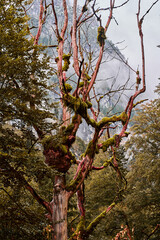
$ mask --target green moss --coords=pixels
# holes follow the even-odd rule
[[[74,124],[72,123],[69,125],[68,126],[65,130],[65,134],[67,134],[67,135],[72,133],[72,132],[74,128]]]
[[[112,156],[109,160],[107,159],[103,165],[104,167],[108,167],[108,165],[112,162],[113,158]]]
[[[77,240],[78,239],[80,238],[78,237],[85,235],[85,220],[84,216],[81,216],[78,224],[76,230],[73,234],[69,239],[70,240],[75,239],[75,235]]]
[[[63,136],[62,134],[62,139],[61,140],[62,144],[67,144],[69,137],[68,136],[64,134]]]
[[[92,142],[94,141],[90,141],[85,152],[85,157],[87,155],[92,158],[94,157],[95,153],[98,153],[99,151],[99,150],[96,144],[94,143]]]
[[[104,211],[93,220],[89,225],[86,230],[87,232],[88,233],[93,231],[94,229],[106,215],[106,210]]]
[[[68,150],[66,146],[62,144],[58,147],[60,147],[64,155],[66,155],[68,152]]]
[[[81,180],[81,171],[79,171],[78,176],[77,175],[76,179],[72,179],[70,183],[66,185],[65,189],[68,191],[74,191],[75,190],[77,185],[78,185]]]
[[[127,120],[128,120],[128,116],[126,112],[122,112],[119,116],[119,121],[120,119],[122,123],[124,126]]]
[[[107,151],[108,147],[113,145],[117,142],[115,141],[116,135],[112,136],[114,137],[108,139],[102,143],[102,148],[103,152]]]
[[[67,93],[68,91],[68,93],[72,91],[72,86],[69,84],[65,83],[65,88]]]
[[[61,138],[60,142],[64,145],[68,145],[69,137],[70,133],[71,135],[74,128],[74,123],[69,124],[67,127],[62,126],[59,132],[60,132],[59,137],[60,140]]]
[[[83,215],[82,217],[81,215],[80,220],[77,227],[76,232],[83,231],[85,228],[85,219]]]
[[[85,121],[89,124],[87,125],[91,125],[92,127],[97,128],[98,127],[97,122],[93,119],[92,119],[88,116],[87,120]]]
[[[68,150],[66,144],[65,146],[66,140],[63,139],[64,136],[63,135],[61,136],[57,134],[56,136],[45,136],[42,141],[42,144],[45,150],[54,149],[55,151],[60,150],[63,154],[64,155],[68,154]]]
[[[73,96],[69,94],[65,94],[63,99],[66,106],[70,107],[71,108],[75,111],[75,113],[79,114],[84,117],[88,116],[87,115],[87,109],[88,105],[79,98],[73,97]]]
[[[76,113],[72,118],[72,123],[74,123],[72,124],[77,123],[78,117],[78,115]]]
[[[95,218],[89,225],[86,229],[86,237],[88,235],[89,237],[89,235],[95,228],[106,215],[107,213],[107,211],[105,210]],[[112,203],[110,206],[111,209],[115,204],[116,203]]]
[[[60,129],[60,131],[63,135],[63,133],[66,129],[66,126],[63,125]]]
[[[100,46],[101,46],[105,43],[106,35],[105,37],[105,32],[103,27],[98,27],[98,31],[97,40]]]
[[[76,159],[75,155],[71,152],[70,151],[71,157],[71,164],[75,164],[76,163]]]
[[[118,116],[115,115],[111,117],[105,117],[101,120],[99,121],[98,126],[100,129],[106,125],[107,124],[109,124],[113,122],[121,121],[123,125],[125,124],[128,119],[128,117],[126,113],[124,112],[123,112]]]
[[[51,149],[51,147],[55,140],[54,136],[46,135],[42,140],[41,142],[44,148],[44,149],[48,150],[50,147]]]
[[[92,107],[92,103],[88,101],[86,101],[86,102],[88,106],[88,108],[91,108]]]
[[[96,128],[97,126],[97,125],[96,121],[90,118],[87,112],[87,109],[92,106],[90,102],[85,102],[79,98],[77,98],[69,94],[64,94],[63,101],[65,105],[66,106],[70,108],[75,111],[76,114],[78,114],[84,118],[88,124],[89,125],[90,125]]]
[[[84,82],[80,82],[79,85],[80,88],[84,86]]]
[[[70,59],[71,55],[69,54],[63,54],[63,58],[62,58],[64,62],[64,64],[62,68],[62,71],[67,71],[69,68],[70,63]]]
[[[141,78],[139,77],[136,78],[136,83],[139,84],[141,83]]]
[[[84,75],[86,80],[88,80],[88,82],[91,78],[86,72]]]

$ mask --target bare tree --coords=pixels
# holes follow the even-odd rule
[[[53,239],[62,240],[68,239],[67,226],[67,216],[68,202],[73,195],[77,193],[77,204],[79,211],[79,222],[75,231],[69,239],[87,239],[99,223],[116,204],[120,195],[126,188],[126,182],[118,166],[115,149],[119,147],[122,139],[128,136],[127,129],[133,108],[140,102],[134,103],[138,95],[144,93],[146,88],[145,77],[145,58],[142,27],[143,21],[145,17],[157,1],[152,5],[144,15],[140,18],[141,2],[142,1],[138,0],[137,24],[141,43],[142,63],[142,69],[138,71],[133,70],[135,74],[136,83],[136,87],[135,91],[129,100],[123,112],[117,115],[100,117],[100,105],[103,98],[107,97],[107,93],[98,98],[94,85],[102,62],[105,45],[106,34],[111,22],[114,18],[112,13],[118,8],[125,7],[128,1],[124,1],[121,5],[117,5],[116,0],[111,0],[107,9],[98,8],[96,0],[86,0],[83,7],[78,12],[77,0],[73,0],[72,21],[72,25],[70,29],[68,23],[68,9],[69,5],[67,1],[63,0],[63,22],[59,23],[55,1],[53,0],[49,2],[45,0],[41,0],[40,5],[39,22],[37,34],[34,38],[34,44],[39,44],[39,40],[41,35],[43,26],[45,23],[48,11],[52,11],[54,23],[54,33],[57,39],[57,44],[56,68],[56,72],[59,83],[60,96],[63,115],[63,124],[56,135],[44,136],[43,132],[35,126],[34,127],[43,143],[45,160],[48,165],[57,170],[57,175],[55,176],[52,201],[49,203],[40,198],[28,184],[27,187],[35,198],[46,208],[48,212],[47,216],[51,221],[53,228]],[[90,172],[94,175],[94,171],[103,169],[109,165],[113,166],[122,184],[113,203],[109,206],[87,226],[85,222],[84,191],[83,192],[84,181]],[[81,36],[84,24],[91,20],[96,21],[98,25],[97,34],[97,39],[99,52],[93,69],[92,54],[88,57],[81,42]],[[80,160],[74,155],[70,150],[76,138],[76,134],[83,119],[87,124],[93,128],[93,136]],[[98,154],[99,150],[107,151],[109,148],[112,152],[112,157],[99,168],[94,166],[94,160],[95,154]],[[66,183],[66,174],[69,170],[72,164],[78,165],[77,166],[75,175],[70,183]],[[69,78],[68,69],[72,67],[70,63],[72,61],[75,81],[74,87],[67,83]],[[112,136],[110,130],[116,126],[112,124],[121,122],[121,130]],[[102,24],[100,12],[106,9],[106,22],[103,27]],[[102,135],[107,132],[108,139],[104,141]],[[92,103],[93,99],[97,104],[97,110]],[[68,44],[69,52],[66,53],[66,44]],[[93,43],[88,42],[88,47]]]

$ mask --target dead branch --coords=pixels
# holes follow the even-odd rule
[[[77,37],[76,34],[77,36],[77,0],[74,0],[73,7],[73,21],[72,36],[72,44],[73,54],[73,58],[74,66],[73,66],[78,77],[79,75],[79,70],[78,55]]]
[[[58,21],[57,16],[54,5],[54,0],[52,0],[52,9],[54,16],[55,20],[56,32],[57,38],[59,41],[60,37],[58,26]]]

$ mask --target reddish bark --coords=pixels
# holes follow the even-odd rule
[[[65,175],[57,175],[55,178],[53,194],[52,206],[50,211],[50,205],[47,203],[42,201],[30,187],[31,186],[26,185],[27,188],[37,200],[39,202],[48,210],[49,214],[48,216],[52,222],[54,233],[54,239],[59,240],[67,240],[67,211],[69,198],[75,193],[77,193],[80,216],[85,217],[84,198],[83,186],[84,180],[91,169],[100,170],[104,168],[104,166],[97,168],[92,166],[97,147],[102,148],[103,146],[103,142],[98,144],[98,141],[107,127],[108,129],[108,138],[111,139],[109,132],[109,126],[111,122],[118,122],[117,118],[110,118],[108,122],[103,123],[103,121],[98,126],[98,115],[100,112],[100,108],[99,101],[97,99],[98,107],[98,113],[95,112],[91,105],[91,111],[93,115],[93,119],[90,119],[86,105],[87,100],[91,100],[89,95],[94,83],[95,83],[102,59],[104,50],[104,40],[100,46],[99,55],[89,83],[85,78],[84,61],[79,39],[79,50],[77,43],[77,29],[83,21],[87,20],[87,17],[81,20],[85,10],[90,1],[87,0],[78,19],[77,18],[77,0],[73,0],[73,24],[71,32],[71,47],[73,55],[73,65],[76,76],[78,76],[77,86],[73,94],[68,94],[65,90],[66,76],[66,72],[63,71],[62,64],[64,49],[65,35],[68,24],[68,14],[66,0],[63,0],[64,20],[61,31],[59,31],[58,21],[54,5],[54,1],[52,0],[52,9],[55,20],[56,33],[58,44],[58,49],[57,74],[59,81],[63,112],[63,121],[65,126],[68,126],[70,121],[70,115],[67,110],[66,105],[70,104],[73,112],[75,113],[74,120],[72,123],[74,127],[71,132],[69,132],[67,136],[68,142],[65,142],[64,149],[59,146],[58,147],[53,144],[51,146],[44,148],[44,155],[46,159],[46,163],[57,170],[61,173],[65,173],[70,169],[72,156],[69,150],[75,140],[75,136],[81,122],[82,116],[94,129],[94,136],[91,142],[90,142],[82,160],[77,162],[78,164],[76,173],[73,180],[75,184],[73,184],[72,189],[66,190]],[[129,118],[125,121],[120,120],[123,124],[121,132],[113,138],[109,146],[110,146],[113,154],[113,161],[112,163],[113,167],[121,178],[121,174],[118,167],[118,163],[116,159],[114,148],[112,146],[118,147],[122,138],[127,136],[126,131],[134,105],[133,103],[137,96],[145,91],[145,62],[142,27],[142,23],[145,15],[139,20],[140,10],[140,0],[139,1],[139,7],[137,15],[138,28],[141,41],[142,61],[142,79],[143,84],[142,88],[138,90],[139,84],[135,92],[128,102],[125,112]],[[110,0],[109,16],[104,29],[104,33],[106,33],[112,19],[113,9],[122,6],[128,2],[128,0],[119,6],[115,7],[115,0]],[[44,8],[43,5],[43,0],[41,0],[40,6],[39,25],[38,31],[35,40],[35,44],[37,44],[42,30]],[[103,214],[99,216],[99,220],[107,214],[115,205],[115,203],[109,206]],[[99,22],[101,28],[101,19],[98,17],[94,8],[96,2],[95,0],[92,7],[93,13]],[[98,223],[93,221],[87,234],[90,234]],[[78,108],[76,104],[74,105],[75,98],[84,111],[83,114]],[[83,89],[79,89],[80,80],[84,81]],[[35,127],[35,128],[42,139],[42,132]],[[83,234],[80,234],[76,239],[83,239]],[[81,64],[79,61],[79,52],[82,59]],[[71,104],[65,98],[73,100]],[[92,16],[91,14],[88,18]]]
[[[53,231],[53,239],[62,240],[67,240],[67,218],[68,200],[68,193],[65,189],[65,176],[56,176],[55,178],[53,195],[52,206],[52,215]]]

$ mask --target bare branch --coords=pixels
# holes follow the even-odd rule
[[[74,68],[77,75],[79,76],[79,70],[78,55],[77,37],[76,34],[77,36],[77,0],[74,0],[73,7],[73,21],[72,36],[72,42],[73,56]]]
[[[60,37],[58,26],[58,21],[57,16],[54,5],[54,0],[52,0],[52,9],[54,16],[55,20],[56,32],[56,34],[59,41]]]
[[[150,11],[153,7],[159,0],[156,0],[146,12],[143,16],[142,15],[141,21],[143,21],[145,17]]]
[[[98,59],[96,65],[95,70],[92,76],[90,83],[88,87],[87,94],[85,95],[88,95],[96,79],[99,69],[102,59],[104,47],[104,42],[100,48],[100,51]],[[116,0],[110,0],[110,15],[109,15],[107,23],[105,27],[104,32],[106,32],[110,24],[112,17],[113,9],[115,1]]]

